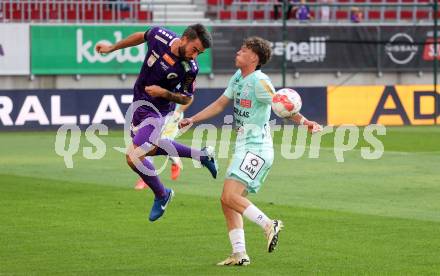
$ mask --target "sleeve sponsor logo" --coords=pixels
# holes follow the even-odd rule
[[[147,65],[150,67],[152,67],[157,60],[157,58],[152,54],[147,60]]]
[[[175,37],[164,30],[161,29],[157,32],[161,33],[161,34],[169,39],[173,39]]]
[[[155,39],[163,43],[163,44],[167,44],[168,42],[163,38],[158,35],[155,35]]]
[[[165,53],[163,56],[163,58],[166,62],[172,66],[174,66],[175,62],[175,60],[167,54]]]

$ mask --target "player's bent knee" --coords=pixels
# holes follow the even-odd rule
[[[129,167],[133,168],[135,167],[134,163],[129,154],[126,154],[126,161]]]
[[[227,193],[223,192],[221,198],[221,202],[222,204],[230,207],[233,203],[233,198],[231,193]]]

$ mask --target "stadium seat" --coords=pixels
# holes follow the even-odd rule
[[[396,10],[386,10],[384,13],[384,19],[389,20],[396,20],[397,18],[397,14]]]
[[[220,20],[230,20],[231,18],[231,11],[227,10],[222,10],[219,12],[219,16]]]
[[[428,20],[429,18],[429,11],[424,10],[420,10],[416,12],[416,19],[419,20]]]
[[[239,20],[244,20],[248,19],[248,12],[246,11],[240,10],[236,12],[236,19]]]
[[[275,13],[272,9],[270,12],[270,19],[275,19]],[[281,14],[279,12],[278,14],[278,18],[280,18]]]
[[[349,15],[348,17],[349,13],[346,11],[345,11],[340,10],[336,11],[336,19],[340,20],[344,20],[345,18],[345,20],[349,19]]]
[[[230,6],[232,4],[233,0],[222,0],[224,1],[224,5],[226,6]]]
[[[220,4],[222,2],[219,0],[207,0],[207,5],[216,6]]]
[[[97,15],[95,18],[95,10],[94,5],[86,5],[85,8],[83,15],[83,20],[88,21],[96,20],[97,19]]]
[[[368,18],[371,20],[379,20],[380,18],[380,11],[374,10],[370,10],[372,11],[368,11]]]
[[[264,11],[260,10],[257,10],[253,11],[253,19],[256,20],[263,20],[264,18]]]
[[[402,10],[400,14],[401,19],[406,20],[412,20],[413,18],[413,11],[411,10]]]
[[[148,21],[152,20],[152,15],[151,11],[142,11],[139,9],[138,8],[138,13],[137,17],[139,21]]]

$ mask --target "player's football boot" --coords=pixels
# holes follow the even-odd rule
[[[202,155],[200,159],[201,164],[209,170],[213,177],[214,178],[216,178],[218,171],[218,167],[217,162],[215,158],[215,153],[213,148],[209,146],[202,149]]]
[[[139,179],[138,179],[135,186],[135,190],[140,190],[147,189],[149,188],[148,184],[146,184],[141,178]]]
[[[250,259],[246,252],[241,252],[237,253],[234,253],[228,257],[228,258],[221,262],[217,263],[218,266],[230,266],[234,265],[241,266],[245,266],[250,264]]]
[[[173,163],[171,166],[171,179],[173,180],[177,180],[178,176],[179,178],[181,168],[180,167],[178,164]]]
[[[274,252],[272,251],[276,248],[278,241],[278,237],[279,233],[283,227],[284,226],[281,220],[273,220],[271,224],[266,227],[265,232],[266,237],[267,241],[267,249],[269,253]]]
[[[174,195],[174,193],[172,189],[170,189],[166,188],[167,195],[163,198],[156,198],[154,201],[152,208],[150,212],[149,219],[150,221],[154,221],[158,219],[164,214],[165,210],[172,199]]]

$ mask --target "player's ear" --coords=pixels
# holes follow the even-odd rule
[[[185,36],[183,36],[179,39],[181,40],[181,44],[183,44],[183,45],[187,43],[188,42],[188,38]]]
[[[257,64],[259,64],[259,58],[257,54],[255,52],[252,59],[253,63],[254,62]]]

